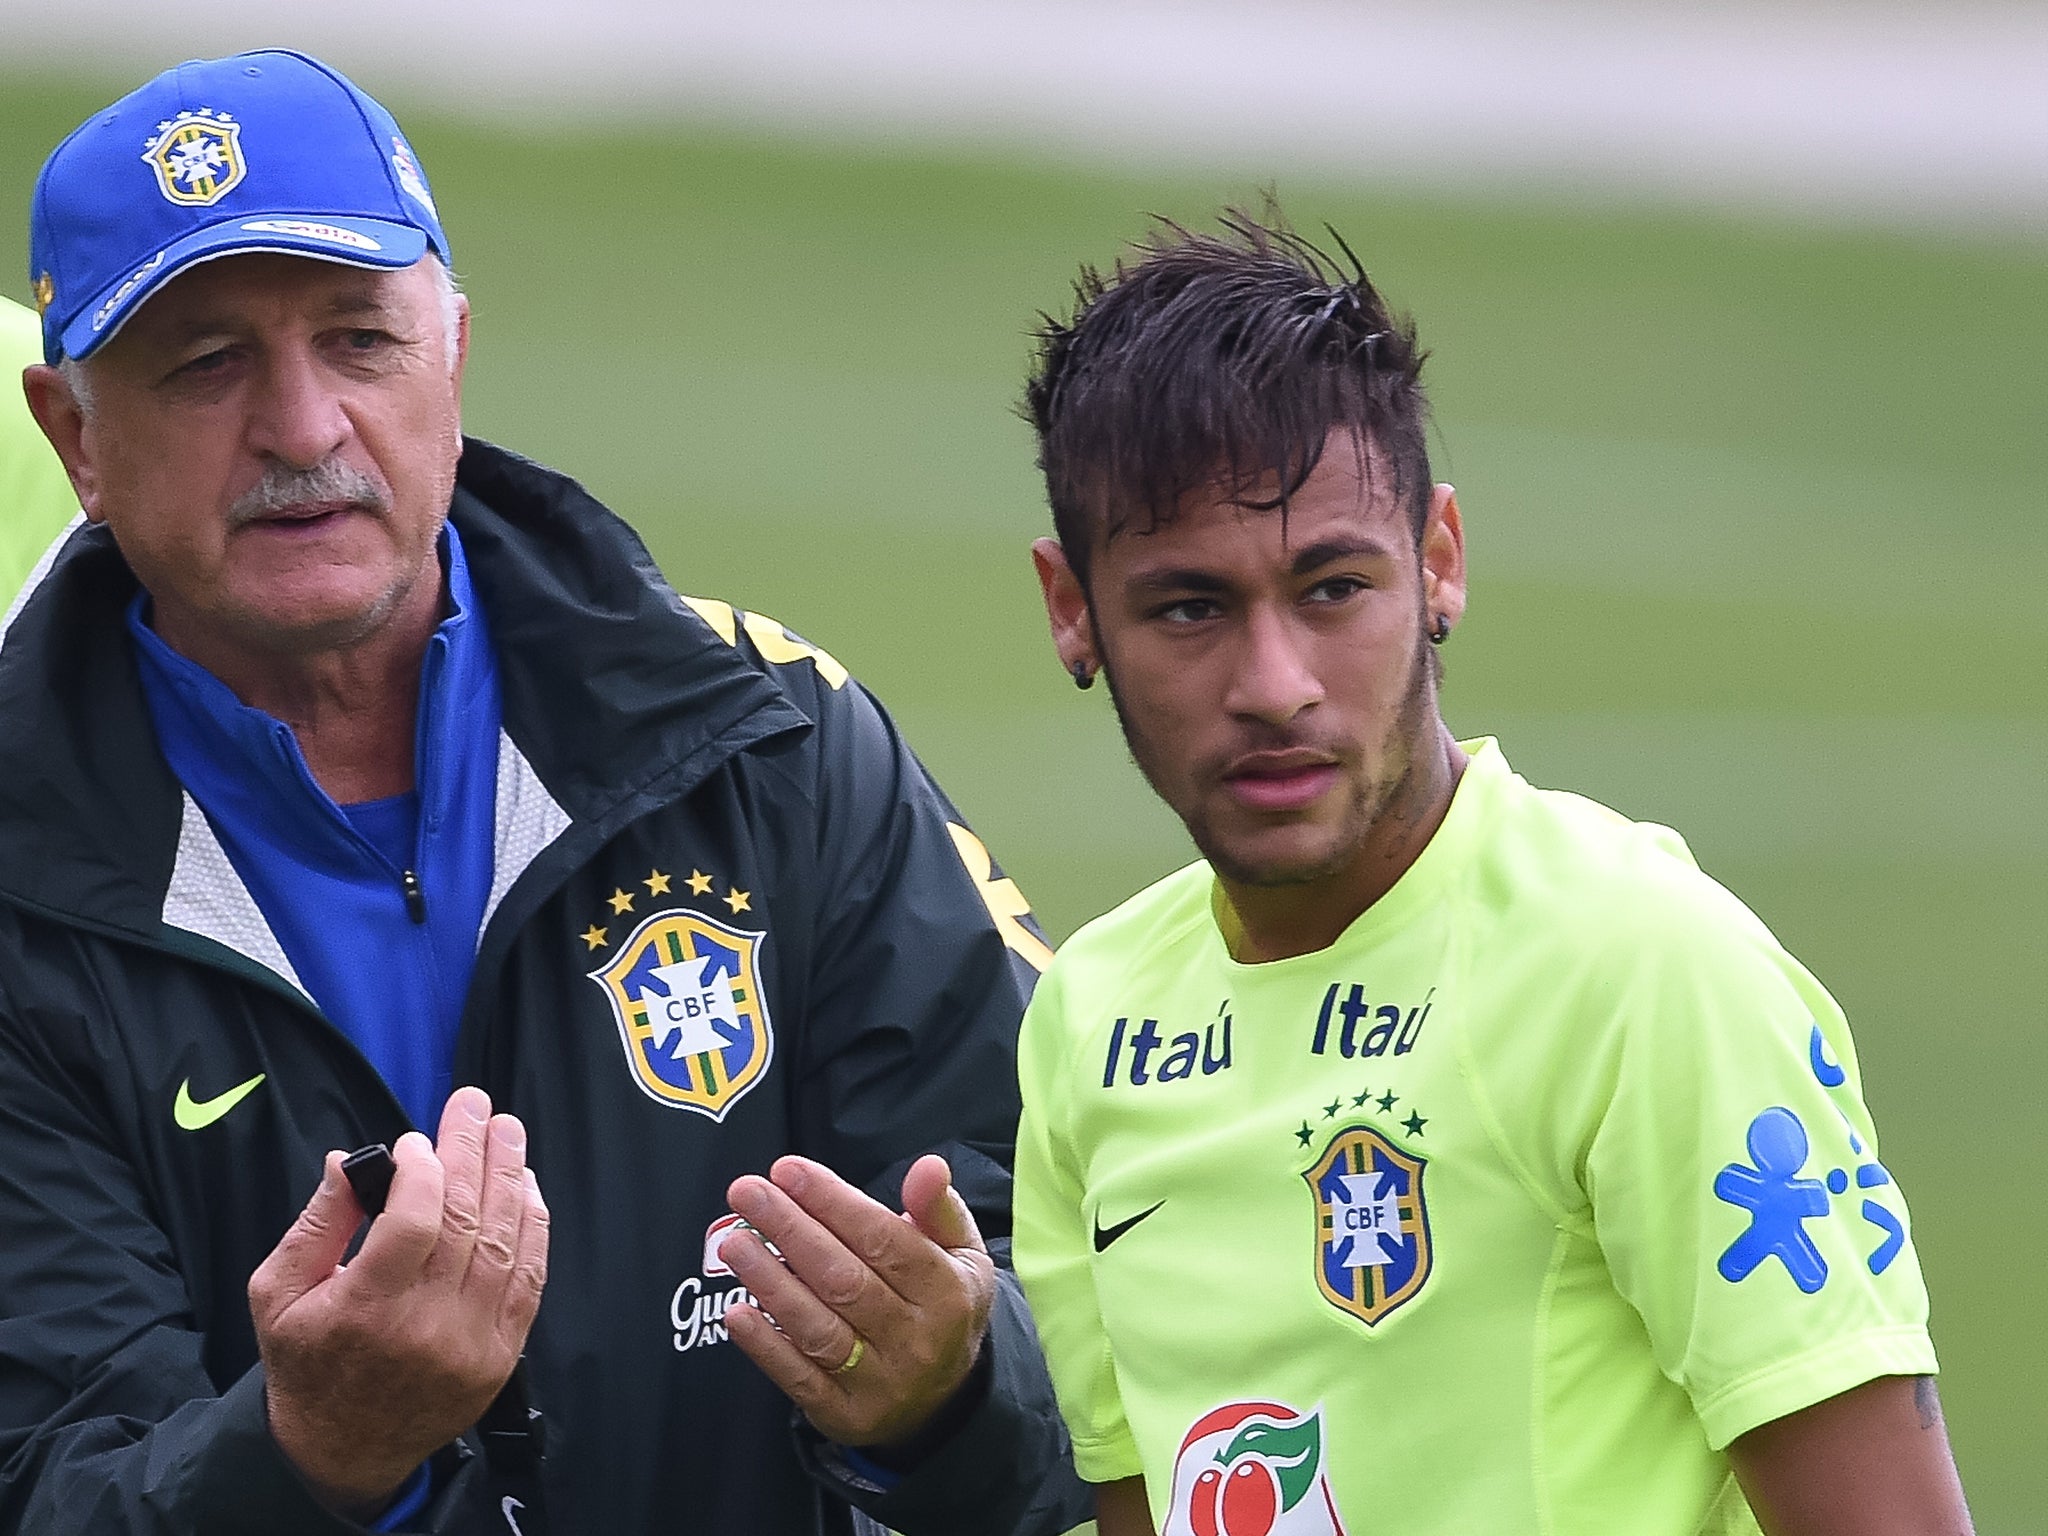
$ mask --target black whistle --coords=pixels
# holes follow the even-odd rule
[[[341,1167],[364,1211],[373,1219],[384,1210],[395,1171],[395,1164],[388,1145],[376,1142],[346,1156]]]

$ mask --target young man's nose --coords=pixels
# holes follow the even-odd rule
[[[1311,662],[1307,636],[1290,615],[1255,607],[1246,619],[1226,707],[1233,714],[1283,725],[1324,697],[1324,688]]]

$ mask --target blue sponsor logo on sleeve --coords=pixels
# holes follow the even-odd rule
[[[1801,1120],[1788,1108],[1772,1106],[1753,1118],[1747,1134],[1747,1145],[1753,1165],[1730,1164],[1715,1178],[1714,1193],[1722,1200],[1750,1213],[1750,1226],[1721,1255],[1717,1267],[1724,1279],[1739,1283],[1771,1257],[1779,1258],[1801,1291],[1811,1294],[1825,1286],[1829,1267],[1805,1229],[1806,1220],[1829,1214],[1830,1200],[1822,1181],[1797,1176],[1808,1156],[1809,1140]]]
[[[1888,1171],[1874,1159],[1861,1160],[1854,1168],[1832,1167],[1823,1178],[1802,1177],[1812,1146],[1806,1126],[1791,1109],[1774,1105],[1754,1117],[1745,1136],[1750,1163],[1730,1163],[1716,1175],[1712,1190],[1719,1199],[1750,1214],[1749,1226],[1720,1255],[1716,1269],[1731,1284],[1745,1280],[1770,1258],[1777,1257],[1800,1290],[1811,1295],[1827,1284],[1828,1265],[1804,1225],[1833,1215],[1833,1198],[1847,1195],[1852,1181],[1859,1191],[1872,1192],[1893,1185]],[[1903,1249],[1907,1237],[1902,1219],[1870,1193],[1860,1200],[1860,1216],[1884,1235],[1865,1260],[1871,1275],[1883,1275]],[[1816,1022],[1809,1039],[1809,1063],[1816,1082],[1832,1091],[1845,1085],[1848,1073],[1829,1055],[1824,1035]],[[1843,1114],[1843,1128],[1850,1152],[1861,1159],[1866,1148]]]

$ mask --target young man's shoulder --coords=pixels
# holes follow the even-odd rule
[[[1070,972],[1111,967],[1122,971],[1161,957],[1180,954],[1202,943],[1213,926],[1214,875],[1207,862],[1198,860],[1149,885],[1077,930],[1060,948],[1055,963]]]
[[[10,398],[0,400],[0,614],[4,614],[52,541],[78,513],[78,505],[61,463],[27,410],[18,381],[25,366],[42,361],[40,329],[34,313],[0,297],[0,377]]]
[[[1037,993],[1047,1006],[1035,1010],[1043,1014],[1056,998],[1070,1004],[1107,994],[1121,994],[1150,977],[1182,977],[1199,964],[1209,944],[1221,945],[1212,914],[1214,876],[1206,862],[1197,861],[1152,884],[1079,929],[1059,947]]]
[[[1669,826],[1631,818],[1594,799],[1568,791],[1537,788],[1504,771],[1495,809],[1474,860],[1473,890],[1481,901],[1558,934],[1627,945],[1704,939],[1717,935],[1747,943],[1769,938],[1760,920],[1734,895],[1701,870],[1684,838]]]

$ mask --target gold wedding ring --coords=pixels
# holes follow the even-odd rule
[[[852,1347],[845,1361],[834,1369],[832,1373],[836,1375],[851,1373],[863,1360],[867,1347],[865,1339],[855,1333]]]

